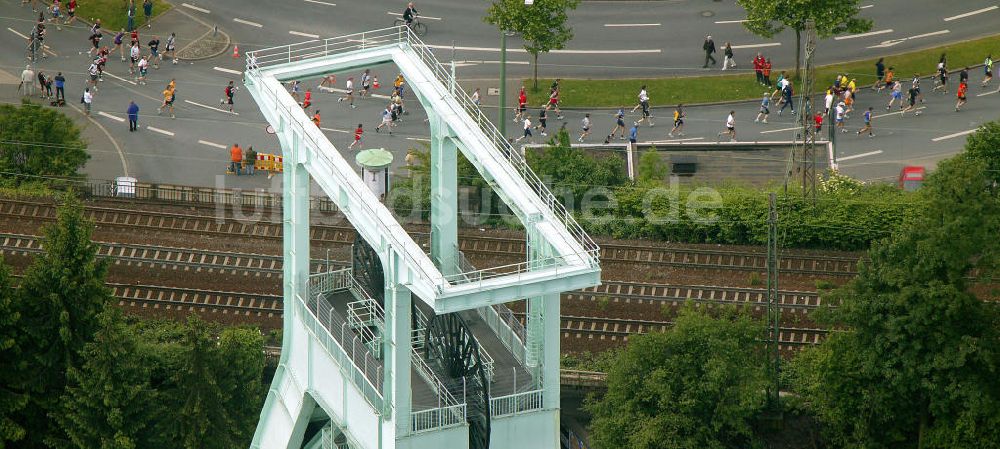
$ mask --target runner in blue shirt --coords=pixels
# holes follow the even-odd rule
[[[864,127],[856,133],[860,136],[864,132],[868,132],[869,137],[874,137],[872,125],[873,112],[873,107],[869,107],[863,115],[864,123]]]
[[[768,123],[767,118],[769,114],[770,95],[768,92],[764,92],[760,107],[759,115],[755,118],[754,122]]]

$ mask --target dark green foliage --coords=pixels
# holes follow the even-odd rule
[[[604,157],[594,157],[571,147],[570,138],[566,130],[561,130],[548,141],[548,146],[540,150],[529,150],[526,156],[527,163],[543,181],[550,185],[552,191],[558,198],[563,199],[568,207],[587,198],[603,198],[612,188],[623,185],[627,181],[624,162],[617,154]]]
[[[19,106],[0,105],[0,170],[9,173],[28,175],[30,177],[4,176],[8,183],[18,183],[32,180],[31,176],[62,177],[75,177],[90,156],[86,152],[86,144],[82,141],[79,130],[70,118],[58,111],[26,102]]]
[[[264,338],[257,328],[229,328],[222,331],[219,341],[219,350],[224,369],[220,369],[222,385],[228,397],[227,407],[231,418],[234,422],[233,433],[239,447],[249,447],[263,403],[265,390],[262,381],[265,363],[265,356],[263,350]]]
[[[608,370],[608,391],[601,399],[587,403],[587,408],[593,415],[591,436],[596,446],[607,449],[714,448],[748,448],[756,445],[751,426],[753,418],[764,407],[767,382],[764,353],[758,341],[764,332],[762,326],[744,315],[724,310],[720,318],[713,318],[688,306],[680,314],[673,328],[666,332],[634,336]]]
[[[647,182],[665,182],[670,170],[668,164],[664,162],[662,157],[654,147],[642,153],[640,157],[637,168],[637,179],[640,183]]]
[[[987,171],[990,182],[994,184],[994,188],[1000,186],[1000,144],[1000,122],[988,122],[980,127],[979,131],[969,136],[965,146],[965,156],[970,159],[983,162]]]
[[[82,367],[81,351],[92,338],[99,327],[98,316],[111,296],[104,286],[107,265],[96,258],[98,247],[89,239],[94,225],[82,216],[82,207],[76,198],[69,197],[59,209],[57,223],[46,228],[44,240],[45,252],[37,257],[26,272],[18,293],[15,310],[21,317],[19,328],[25,338],[23,348],[24,360],[31,375],[26,377],[31,403],[24,411],[24,425],[28,430],[23,447],[40,449],[44,443],[57,444],[62,435],[49,416],[58,409],[59,398],[66,384],[66,372],[69,367]]]
[[[828,437],[835,447],[866,448],[1000,448],[1000,339],[997,309],[970,293],[967,276],[974,267],[984,274],[995,273],[998,244],[995,233],[1000,226],[1000,204],[992,188],[993,173],[987,168],[996,161],[981,152],[973,157],[961,155],[941,163],[925,184],[918,213],[897,234],[871,248],[870,263],[861,266],[859,276],[828,299],[839,307],[827,313],[827,320],[844,328],[818,347],[796,358],[789,377],[794,387],[826,427]],[[969,144],[978,150],[990,139],[995,147],[1000,134],[991,137],[977,135]]]
[[[109,306],[100,317],[100,328],[92,341],[86,345],[83,351],[83,365],[79,369],[72,367],[67,372],[68,385],[62,399],[62,409],[50,414],[69,438],[69,447],[81,449],[137,449],[151,447],[150,423],[154,418],[154,393],[149,386],[149,370],[140,354],[134,331],[126,325],[119,310]]]
[[[172,413],[174,424],[172,433],[176,446],[185,449],[228,449],[236,444],[235,423],[228,407],[228,386],[225,385],[221,369],[225,362],[220,355],[215,338],[206,323],[193,315],[188,320],[182,342],[184,349],[181,355],[180,364],[173,377],[173,383],[176,387],[172,394],[174,403],[179,406]]]
[[[21,350],[23,335],[19,330],[20,313],[15,310],[13,301],[15,293],[12,288],[9,268],[0,257],[0,449],[14,446],[16,442],[24,437],[25,428],[15,419],[16,414],[25,407],[29,399],[23,390],[23,382],[26,375],[24,356]]]

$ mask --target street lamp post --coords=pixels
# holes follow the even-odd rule
[[[505,115],[506,97],[506,51],[507,31],[501,29],[500,58],[500,72],[499,101],[498,124],[500,135],[506,138],[506,119]]]

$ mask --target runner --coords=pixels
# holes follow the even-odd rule
[[[654,126],[650,113],[649,102],[649,97],[646,89],[646,85],[643,85],[640,90],[639,94],[637,96],[639,102],[637,106],[633,108],[632,113],[638,108],[642,107],[642,116],[638,122],[638,123],[642,123],[643,121],[647,121],[650,127]]]
[[[609,140],[614,138],[616,132],[620,133],[620,139],[623,140],[625,139],[625,134],[626,128],[624,120],[625,114],[624,110],[624,106],[621,106],[617,112],[614,115],[616,122],[615,126],[611,131],[609,135]]]
[[[969,75],[968,70],[969,72],[969,67],[965,66],[963,69],[960,73],[959,78],[960,76],[960,83],[967,83],[968,81]]]
[[[220,106],[225,107],[227,104],[229,109],[230,114],[234,112],[234,96],[237,89],[233,81],[229,81],[229,82],[224,91],[225,96],[220,102]]]
[[[903,116],[906,112],[914,109],[919,92],[919,87],[915,86],[911,86],[908,91],[907,102],[907,106],[901,110],[901,116]],[[921,115],[920,111],[916,111],[914,115]]]
[[[849,90],[845,90],[843,94],[843,101],[845,105],[845,119],[849,118],[849,116],[853,111],[854,98],[852,92]]]
[[[767,118],[769,114],[769,110],[770,98],[769,92],[764,92],[761,102],[759,112],[757,116],[754,121],[755,123],[760,122],[766,124],[768,123]]]
[[[365,69],[361,76],[361,89],[359,93],[359,97],[364,97],[368,95],[371,87],[371,76],[370,69]]]
[[[129,71],[130,75],[134,75],[135,73],[136,66],[140,58],[140,50],[138,42],[133,42],[130,49],[130,62]]]
[[[869,107],[865,112],[863,116],[864,120],[864,127],[860,129],[857,133],[860,136],[862,133],[867,131],[869,138],[874,137],[872,125],[873,113],[873,107]]]
[[[477,107],[480,106],[480,88],[476,88],[471,96],[472,101]]]
[[[88,51],[88,55],[96,54],[100,47],[100,43],[102,36],[97,23],[95,23],[95,27],[93,28],[91,33],[88,38],[91,44],[91,47]]]
[[[683,111],[683,104],[678,104],[674,111],[673,116],[673,128],[667,135],[672,138],[676,135],[679,136],[684,136],[683,130],[684,122],[685,115]]]
[[[53,2],[50,10],[51,12],[51,17],[50,22],[51,22],[57,25],[57,30],[61,30],[60,20],[61,18],[61,11],[60,4],[59,0],[53,0]]]
[[[117,50],[119,51],[121,62],[126,62],[125,52],[125,48],[123,45],[123,41],[125,34],[124,28],[122,29],[117,33],[116,33],[113,39],[114,46],[112,51]]]
[[[901,83],[895,83],[892,87],[891,97],[886,109],[888,111],[890,111],[893,103],[899,100],[901,110],[903,106],[902,101]]]
[[[295,80],[290,83],[290,94],[296,102],[296,103],[301,105],[300,97],[301,89],[299,80]]]
[[[547,136],[546,130],[547,124],[547,112],[544,108],[540,108],[538,118],[539,124],[535,126],[535,130],[536,129],[540,131],[540,135],[544,137]]]
[[[392,105],[388,104],[381,114],[381,122],[376,128],[376,132],[379,133],[382,127],[387,127],[389,135],[393,134],[392,133],[392,110],[391,112]]]
[[[846,107],[844,102],[839,102],[836,106],[834,111],[835,113],[835,127],[843,133],[847,132],[846,128],[844,127],[844,123]]]
[[[779,116],[781,116],[783,112],[786,107],[790,107],[792,116],[795,112],[793,101],[793,86],[791,81],[787,78],[783,79],[784,85],[782,92],[781,108],[779,110]]]
[[[90,78],[88,84],[93,87],[94,91],[96,92],[98,88],[97,85],[99,75],[99,71],[97,61],[93,61],[88,69],[88,74]]]
[[[824,114],[818,112],[813,116],[814,124],[815,134],[820,134],[824,120]]]
[[[345,87],[346,92],[344,96],[338,99],[338,102],[342,102],[346,99],[348,100],[351,107],[356,108],[354,104],[354,77],[349,77],[346,82]]]
[[[318,127],[316,128],[321,128],[321,117],[320,110],[316,110],[316,111],[312,117],[312,122]]]
[[[336,74],[329,74],[324,76],[321,82],[317,87],[320,88],[327,87],[333,89],[336,85]]]
[[[580,136],[578,139],[579,142],[584,142],[584,139],[590,135],[591,124],[590,113],[586,113],[581,122],[581,129],[582,131]]]
[[[885,71],[884,58],[879,58],[875,65],[876,67],[876,81],[871,89],[876,91],[881,92],[884,86],[883,84],[885,76]]]
[[[993,61],[990,54],[986,58],[984,62],[984,78],[981,84],[981,87],[985,88],[991,81],[993,77],[993,70],[992,72]]]
[[[307,88],[304,97],[302,104],[303,109],[307,111],[311,106],[311,102],[312,96],[311,89]]]
[[[734,117],[735,111],[731,110],[726,120],[725,125],[726,129],[723,131],[718,133],[717,142],[721,141],[721,137],[724,135],[729,135],[731,143],[736,141],[735,119]]]
[[[171,118],[176,118],[174,112],[174,107],[173,107],[175,96],[175,84],[174,80],[171,80],[171,83],[169,83],[162,93],[163,97],[163,102],[158,110],[158,115],[162,114],[163,110],[167,109],[170,114]]]
[[[177,64],[178,62],[176,55],[176,47],[175,49],[176,41],[176,36],[173,31],[167,39],[165,50],[164,54],[168,54],[172,61],[172,64]]]
[[[911,81],[911,88],[916,90],[916,94],[918,99],[919,99],[920,103],[924,103],[924,99],[921,90],[920,83],[920,79],[919,75],[915,73]]]
[[[934,86],[933,91],[943,90],[943,95],[948,93],[947,85],[948,77],[948,72],[942,55],[942,61],[938,63],[937,70],[937,78],[935,88]]]
[[[638,122],[633,122],[633,124],[629,131],[629,142],[630,146],[634,146],[636,144],[638,136]]]
[[[824,113],[825,115],[829,115],[833,106],[834,95],[833,93],[833,89],[831,86],[826,92],[824,99],[824,108],[825,106]]]
[[[67,19],[64,23],[65,26],[71,23],[75,20],[75,13],[77,5],[77,0],[69,0],[67,7]]]
[[[523,139],[528,138],[530,143],[532,136],[532,131],[531,133],[532,126],[529,115],[524,113],[523,124],[523,133],[521,137],[515,139],[515,142],[519,142]]]
[[[363,126],[360,122],[354,132],[354,141],[349,145],[349,149],[352,149],[361,142],[361,140],[363,133]]]
[[[968,87],[966,82],[962,81],[959,85],[957,95],[958,100],[955,109],[957,113],[967,102],[966,96]]]
[[[149,62],[148,61],[148,56],[143,56],[139,61],[137,65],[138,67],[138,76],[136,80],[139,85],[145,85],[148,69]]]
[[[405,89],[405,79],[402,73],[399,73],[394,81],[394,90],[397,91],[399,96],[402,97]]]
[[[86,88],[82,96],[81,101],[84,105],[85,113],[86,116],[90,116],[91,111],[92,107],[93,97],[93,93],[91,93],[90,88]]]
[[[890,66],[888,70],[885,75],[884,79],[886,88],[893,88],[895,83],[894,78],[894,67]],[[878,90],[881,91],[881,88]]]
[[[162,60],[162,56],[159,52],[160,41],[158,37],[154,35],[151,40],[147,44],[150,49],[150,55],[149,59],[151,59],[154,68],[159,69],[158,62]]]
[[[562,120],[564,117],[561,112],[558,106],[559,96],[559,90],[558,86],[555,82],[550,91],[548,102],[546,106],[546,111],[551,109],[555,111],[557,119]]]
[[[523,118],[526,113],[526,108],[527,98],[525,88],[523,85],[520,88],[518,95],[518,104],[513,121],[516,123],[522,122]]]
[[[786,81],[786,74],[783,70],[779,75],[776,81],[774,90],[771,94],[772,103],[776,98],[780,98],[784,85]]]

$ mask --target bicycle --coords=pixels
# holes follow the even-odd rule
[[[395,19],[393,26],[395,27],[404,26],[408,26],[417,36],[422,37],[427,34],[427,26],[423,22],[419,21],[419,16],[415,16],[411,24],[407,24],[405,20],[401,18]]]

